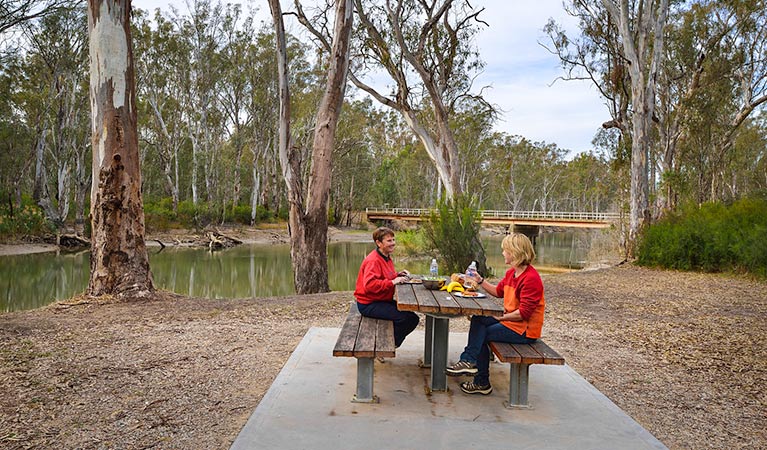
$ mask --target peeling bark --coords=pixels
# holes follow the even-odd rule
[[[137,132],[137,123],[135,101],[135,82],[129,18],[131,7],[131,0],[89,0],[90,66],[90,94],[92,123],[93,173],[91,200],[92,235],[90,280],[87,293],[92,296],[112,294],[146,295],[154,291],[144,237],[145,233]]]

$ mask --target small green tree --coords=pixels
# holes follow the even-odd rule
[[[485,250],[479,237],[480,224],[478,211],[473,207],[473,198],[468,195],[460,195],[451,200],[438,200],[436,209],[431,211],[429,219],[424,228],[426,236],[431,246],[439,251],[443,266],[451,273],[464,271],[471,261],[476,261],[478,270],[482,274],[487,275],[489,272],[487,267]]]

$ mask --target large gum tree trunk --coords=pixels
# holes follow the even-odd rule
[[[301,181],[300,162],[296,151],[291,144],[289,107],[290,103],[287,66],[287,56],[281,8],[278,0],[269,0],[275,27],[278,55],[278,69],[280,96],[280,116],[279,145],[280,159],[287,188],[290,207],[289,218],[292,263],[295,287],[298,294],[309,294],[329,291],[327,258],[328,202],[332,164],[332,155],[338,119],[342,106],[348,70],[353,9],[352,0],[337,0],[334,33],[326,84],[322,100],[318,110],[312,152],[312,163],[309,178],[308,194],[304,197]]]
[[[154,291],[144,237],[145,232],[137,135],[137,123],[135,97],[135,81],[129,18],[131,9],[131,0],[88,0],[88,13],[90,44],[90,96],[92,115],[92,143],[93,163],[91,205],[92,235],[90,280],[87,293],[93,297],[108,294],[146,295]]]
[[[653,144],[652,129],[656,92],[656,82],[663,55],[664,39],[664,29],[668,16],[669,0],[650,0],[636,4],[627,0],[602,0],[603,4],[618,27],[623,43],[624,56],[629,61],[628,68],[631,80],[632,104],[632,144],[629,230],[626,248],[627,258],[636,257],[636,247],[640,231],[650,221],[649,200],[649,180],[648,165],[649,151]]]

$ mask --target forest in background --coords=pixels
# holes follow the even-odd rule
[[[275,49],[271,24],[259,24],[239,6],[200,0],[191,2],[189,12],[133,10],[133,38],[144,198],[148,226],[162,228],[179,222],[199,226],[227,222],[254,223],[286,216],[286,191],[276,148],[278,104]],[[766,50],[764,1],[713,2],[674,4],[669,15],[662,75],[657,81],[658,100],[648,170],[653,217],[686,203],[729,202],[745,197],[767,197],[767,117],[764,112]],[[0,225],[14,223],[7,217],[27,212],[29,221],[83,229],[87,221],[91,176],[87,22],[83,3],[62,1],[48,13],[19,24],[0,23],[0,188],[3,219]],[[480,208],[511,210],[619,211],[627,209],[631,144],[624,121],[632,113],[628,74],[609,21],[588,2],[568,2],[572,13],[581,19],[581,36],[568,37],[553,23],[541,24],[551,36],[550,49],[561,59],[566,77],[590,77],[608,102],[611,118],[594,138],[592,152],[571,155],[559,145],[493,131],[499,114],[468,95],[451,102],[449,115],[459,154],[458,178],[463,192],[473,193]],[[338,128],[329,201],[329,223],[348,226],[366,206],[432,207],[440,196],[439,174],[423,147],[401,116],[379,105],[350,85]],[[322,51],[291,36],[289,45],[294,143],[308,161],[324,72]],[[427,126],[433,111],[423,98],[416,113]]]

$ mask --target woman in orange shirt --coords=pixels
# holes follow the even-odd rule
[[[460,388],[464,393],[489,395],[492,391],[489,379],[489,369],[490,355],[489,342],[531,343],[541,336],[545,306],[543,285],[539,274],[531,264],[535,256],[533,245],[527,236],[517,233],[512,233],[504,238],[501,245],[505,264],[512,266],[497,285],[493,285],[480,276],[474,278],[487,292],[504,300],[504,313],[498,317],[480,316],[472,316],[467,345],[460,357],[459,361],[446,369],[446,373],[451,376],[474,375],[474,381],[461,383]]]

